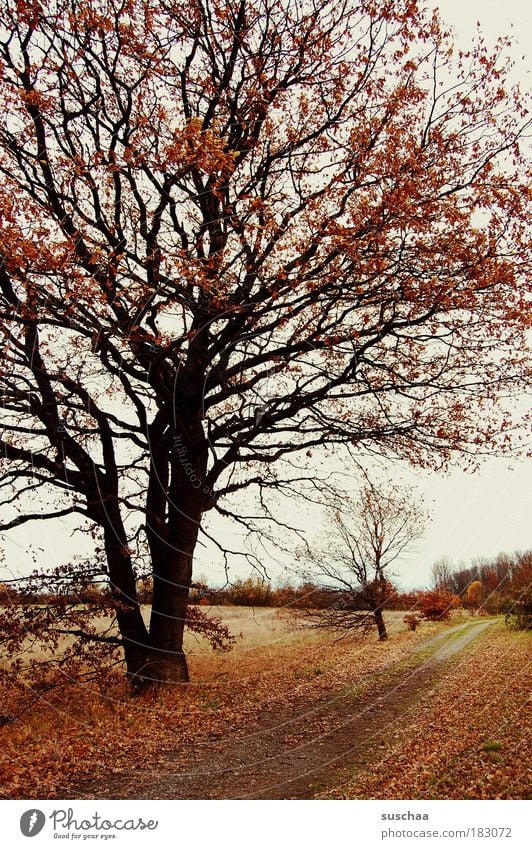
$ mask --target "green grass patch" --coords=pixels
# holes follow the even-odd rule
[[[486,752],[495,752],[499,751],[503,748],[503,744],[501,742],[493,740],[489,740],[484,743],[483,750]]]

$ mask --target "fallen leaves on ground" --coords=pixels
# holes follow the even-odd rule
[[[390,729],[376,758],[352,781],[326,794],[328,798],[375,799],[510,799],[527,798],[530,791],[532,753],[530,745],[530,634],[511,632],[503,626],[489,628],[483,635],[454,660],[444,678],[405,711],[396,727]]]
[[[67,682],[64,686],[47,694],[17,720],[0,728],[0,786],[4,798],[61,798],[86,779],[100,782],[103,796],[107,782],[118,775],[133,777],[136,771],[147,773],[159,770],[168,758],[185,761],[203,747],[227,739],[228,735],[241,736],[265,717],[271,716],[273,724],[278,715],[325,697],[334,699],[371,681],[372,676],[403,661],[419,645],[446,628],[440,624],[428,624],[416,632],[401,632],[384,644],[372,638],[356,641],[332,641],[322,634],[291,632],[277,624],[265,645],[247,645],[245,641],[229,654],[206,652],[190,656],[192,684],[175,687],[156,697],[148,695],[134,700],[120,681],[104,695],[88,685],[82,686]],[[279,734],[289,736],[289,728]],[[4,703],[11,695],[4,692]],[[314,730],[309,716],[309,729]]]

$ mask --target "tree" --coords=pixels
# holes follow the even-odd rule
[[[359,631],[365,632],[376,626],[380,641],[388,638],[382,610],[394,599],[395,590],[390,580],[390,568],[412,545],[424,530],[424,513],[411,490],[398,488],[387,492],[368,481],[355,502],[347,505],[332,518],[326,549],[320,550],[309,549],[307,556],[311,564],[308,574],[330,592],[336,590],[336,600],[327,608],[301,612],[300,617],[311,626],[333,630],[344,634]]]
[[[450,591],[461,597],[466,593],[467,589],[471,582],[477,580],[479,572],[476,566],[467,567],[463,566],[460,568],[455,569],[452,574]]]
[[[444,557],[433,563],[431,572],[433,585],[435,589],[441,589],[452,592],[453,569],[452,565],[448,558]]]
[[[411,631],[416,631],[417,627],[421,624],[422,620],[422,616],[414,612],[406,614],[403,618],[404,622]]]
[[[2,367],[4,532],[26,522],[70,516],[102,541],[128,675],[137,685],[188,679],[182,644],[195,547],[210,509],[260,532],[270,494],[320,493],[320,446],[355,459],[363,452],[428,464],[509,445],[513,424],[500,400],[521,388],[524,372],[525,285],[528,182],[519,144],[527,125],[522,96],[506,86],[505,40],[491,54],[480,38],[469,52],[456,53],[441,23],[413,0],[188,0],[25,0],[1,0],[0,234],[0,324],[5,341]],[[145,562],[153,576],[153,606],[148,627],[142,618],[135,584]],[[244,488],[261,509],[242,507],[236,497]]]
[[[506,608],[506,621],[519,630],[532,630],[532,550],[514,554],[509,586],[507,587]]]
[[[479,609],[484,593],[484,587],[482,581],[476,580],[470,583],[466,590],[465,595],[462,599],[463,606],[473,609]]]

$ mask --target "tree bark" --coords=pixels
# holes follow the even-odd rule
[[[187,661],[183,648],[183,640],[189,592],[192,575],[192,550],[167,551],[168,557],[154,568],[153,581],[153,598],[149,632],[150,646],[147,662],[143,676],[146,686],[187,682],[189,678]]]
[[[129,680],[135,680],[146,663],[146,653],[149,642],[148,632],[143,620],[136,590],[136,584],[130,556],[126,543],[125,532],[122,539],[120,532],[123,528],[120,519],[114,523],[109,515],[104,534],[105,547],[113,599],[116,605],[116,613],[118,626],[122,640],[126,667],[126,673]]]
[[[152,561],[153,575],[153,594],[149,633],[149,649],[145,665],[141,675],[143,687],[157,687],[161,685],[187,682],[189,678],[187,661],[183,648],[183,641],[189,593],[192,578],[193,556],[198,536],[203,506],[204,494],[202,484],[205,475],[206,459],[205,441],[201,425],[197,426],[196,439],[180,440],[168,470],[167,456],[153,444],[147,519],[148,539]]]
[[[382,611],[379,607],[373,611],[373,613],[377,627],[379,639],[381,641],[385,641],[388,637],[386,627],[383,617]]]

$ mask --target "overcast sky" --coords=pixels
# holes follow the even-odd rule
[[[448,556],[453,562],[469,564],[474,557],[493,556],[502,551],[523,550],[532,546],[530,531],[532,496],[530,485],[531,464],[523,462],[510,464],[503,460],[491,458],[474,474],[456,471],[447,476],[413,473],[407,476],[408,482],[417,484],[433,517],[427,534],[419,543],[416,550],[401,567],[399,574],[400,583],[405,587],[420,586],[428,582],[432,563],[441,556]],[[479,20],[486,39],[495,40],[499,35],[512,33],[518,42],[513,51],[516,78],[530,91],[530,62],[532,39],[532,18],[527,4],[521,0],[499,3],[488,0],[443,0],[430,5],[438,6],[445,21],[454,26],[461,46],[467,45],[474,33]],[[66,521],[29,526],[12,532],[4,545],[5,557],[4,565],[0,570],[0,580],[12,574],[28,574],[33,565],[28,555],[30,544],[37,553],[41,564],[58,565],[76,553],[88,552],[83,533],[70,534],[75,524]],[[220,568],[214,568],[212,551],[198,550],[195,575],[203,573],[214,582],[219,582],[223,574]],[[301,526],[316,531],[312,516],[298,516]],[[281,576],[281,571],[272,566],[271,574]]]
[[[431,562],[445,554],[455,561],[468,561],[479,555],[491,556],[501,551],[521,550],[532,546],[532,490],[530,485],[532,468],[531,461],[511,464],[499,459],[488,459],[480,472],[473,475],[457,472],[448,477],[433,475],[427,476],[422,487],[428,502],[432,502],[433,518],[431,529],[420,546],[418,555],[403,571],[404,579],[411,584],[416,584],[426,576]],[[530,93],[530,71],[532,51],[532,16],[530,3],[520,0],[498,3],[491,0],[442,0],[432,5],[439,8],[443,19],[455,28],[458,42],[466,44],[476,30],[478,20],[486,39],[496,40],[500,35],[512,34],[516,42],[511,54],[515,62],[514,73],[522,88]]]

